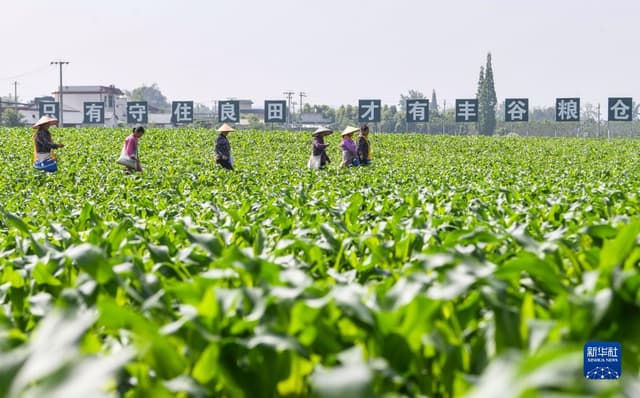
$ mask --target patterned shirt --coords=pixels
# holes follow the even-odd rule
[[[321,156],[321,166],[325,165],[326,163],[330,163],[330,160],[326,152],[326,148],[330,145],[324,143],[323,137],[315,137],[313,144],[313,155],[316,156]]]
[[[371,154],[371,150],[368,138],[363,135],[359,135],[357,139],[357,146],[358,156],[361,162],[366,161],[370,161],[372,158]]]
[[[34,136],[35,145],[35,149],[37,153],[49,153],[53,149],[58,149],[61,145],[53,143],[50,132],[46,129],[40,128]]]
[[[223,156],[229,159],[231,155],[231,149],[229,141],[224,135],[220,134],[216,140],[215,149],[217,157],[222,158]]]

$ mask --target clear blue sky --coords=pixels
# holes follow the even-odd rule
[[[284,90],[309,92],[308,102],[329,104],[356,103],[358,98],[380,98],[387,103],[397,103],[399,94],[413,88],[429,94],[435,88],[441,101],[474,96],[479,68],[489,50],[493,53],[498,97],[529,97],[533,106],[552,105],[555,97],[580,96],[584,102],[604,102],[607,96],[631,96],[640,100],[640,41],[636,27],[640,16],[640,0],[531,0],[527,1],[491,0],[331,0],[315,1],[293,0],[121,0],[99,1],[75,0],[5,0],[0,9],[0,24],[3,34],[0,70],[0,94],[13,93],[12,80],[19,80],[19,96],[23,99],[50,93],[57,87],[57,70],[48,63],[58,57],[72,62],[65,69],[65,85],[114,84],[124,90],[156,82],[171,100],[190,99],[210,105],[212,100],[233,97],[260,100],[281,98]],[[31,71],[38,71],[13,79],[9,78]]]

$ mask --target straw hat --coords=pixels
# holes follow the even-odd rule
[[[232,132],[236,130],[228,124],[226,123],[225,122],[222,126],[217,129],[218,132]]]
[[[333,133],[333,131],[325,127],[319,127],[317,130],[312,133],[312,136],[315,137],[320,136],[324,136],[329,135]]]
[[[34,128],[38,128],[46,125],[53,124],[58,124],[58,119],[44,115],[31,127]]]
[[[343,131],[340,136],[344,136],[348,135],[353,134],[360,131],[361,130],[357,127],[347,126]]]

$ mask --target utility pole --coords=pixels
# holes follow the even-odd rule
[[[446,98],[443,102],[442,120],[442,135],[446,134],[445,133],[445,127],[446,109]]]
[[[14,104],[16,112],[17,112],[18,108],[18,103],[17,90],[18,82],[16,81],[15,80],[13,84],[14,86]]]
[[[51,61],[50,65],[59,65],[59,112],[60,120],[59,118],[60,124],[59,122],[60,127],[64,127],[63,118],[64,111],[63,102],[63,88],[62,67],[63,65],[67,65],[70,63],[67,61]]]
[[[599,102],[597,108],[598,112],[597,116],[598,122],[598,138],[602,137],[601,136],[601,129],[600,112],[600,104]]]
[[[307,97],[307,93],[301,91],[299,94],[300,99],[299,104],[299,111],[300,115],[302,115],[303,109],[303,97]]]
[[[288,98],[287,117],[287,121],[290,126],[291,124],[291,108],[292,98],[295,94],[295,92],[289,91],[285,91],[283,94],[284,96]]]

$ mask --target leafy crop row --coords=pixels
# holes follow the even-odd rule
[[[308,135],[292,132],[240,132],[230,137],[238,171],[227,172],[214,164],[212,131],[185,129],[148,131],[140,143],[145,174],[128,176],[114,163],[127,131],[102,129],[56,130],[53,135],[68,146],[59,151],[60,169],[55,175],[41,174],[31,168],[30,130],[1,129],[0,218],[0,397],[122,396],[127,397],[215,396],[230,397],[312,396],[330,397],[409,396],[640,396],[640,271],[639,143],[633,140],[526,139],[372,134],[375,165],[339,171],[338,137],[329,137],[334,165],[319,172],[304,167],[311,147]],[[615,382],[587,382],[582,376],[582,345],[589,340],[615,340],[623,345],[623,379]]]

